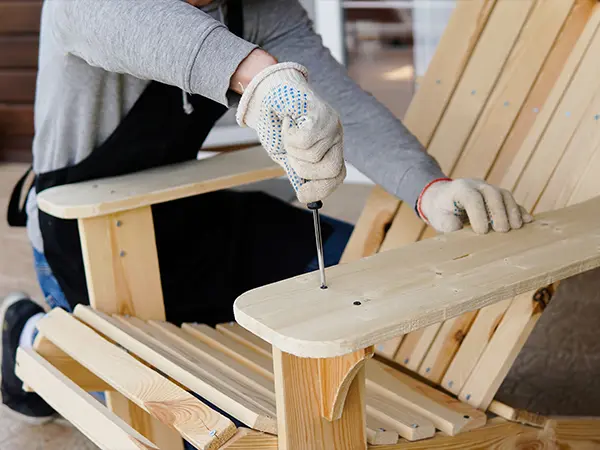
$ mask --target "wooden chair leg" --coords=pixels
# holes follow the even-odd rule
[[[149,206],[118,213],[86,219],[79,219],[79,228],[91,307],[100,311],[109,314],[128,314],[146,320],[165,320],[165,313],[151,207]],[[106,392],[108,408],[143,435],[164,448],[171,450],[183,450],[183,440],[166,426],[158,422],[151,422],[150,417],[127,399],[115,392]]]
[[[365,373],[364,362],[372,355],[372,351],[363,351],[340,357],[323,359],[300,358],[273,348],[277,410],[279,450],[366,450]],[[328,420],[325,415],[330,415],[334,420]]]

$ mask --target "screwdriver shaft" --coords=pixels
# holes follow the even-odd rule
[[[321,280],[321,289],[326,289],[327,287],[325,273],[324,257],[321,226],[320,217],[318,209],[312,209],[314,223],[317,253],[318,260]]]

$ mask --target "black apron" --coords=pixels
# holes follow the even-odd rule
[[[186,321],[196,321],[211,324],[233,320],[232,304],[239,295],[251,289],[300,274],[315,255],[314,233],[311,214],[260,192],[238,192],[226,190],[156,205],[152,208],[167,320],[176,324]],[[188,96],[195,112],[187,115],[183,110],[181,89],[152,81],[112,135],[83,161],[73,166],[38,175],[35,181],[35,190],[39,193],[51,187],[132,173],[160,166],[196,159],[198,151],[215,123],[228,110],[224,106],[199,95]],[[44,254],[70,305],[89,304],[80,240],[76,220],[57,219],[39,210],[39,219],[44,245]],[[231,32],[243,37],[243,13],[241,0],[229,0],[227,24]],[[324,239],[333,231],[327,224],[323,224]]]

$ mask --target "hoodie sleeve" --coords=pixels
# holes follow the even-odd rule
[[[304,10],[297,0],[251,0],[255,7],[255,18],[261,25],[257,42],[282,62],[291,61],[302,64],[309,69],[309,82],[322,98],[335,108],[341,117],[344,129],[345,158],[373,181],[412,206],[425,186],[431,181],[445,176],[436,161],[428,155],[414,135],[386,108],[371,95],[360,88],[348,75],[345,68],[337,62],[323,45],[321,39],[313,30],[312,25]]]
[[[178,87],[190,93],[202,95],[228,106],[227,97],[230,79],[238,66],[256,46],[228,31],[227,27],[200,10],[181,0],[46,0],[45,14],[49,14],[55,38],[65,51],[82,59],[91,65],[112,72],[129,74],[141,79],[154,80]]]

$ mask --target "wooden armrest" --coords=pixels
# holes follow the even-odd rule
[[[538,216],[535,221],[522,229],[504,234],[496,233],[480,236],[469,230],[443,235],[347,264],[338,265],[327,270],[328,289],[321,291],[318,273],[307,274],[247,292],[236,300],[234,308],[237,322],[248,330],[285,352],[302,357],[324,358],[344,355],[389,339],[538,288],[600,266],[600,197],[587,202]]]
[[[261,146],[246,150],[224,153],[208,159],[177,164],[128,175],[79,183],[49,189],[38,195],[38,205],[41,210],[55,217],[66,219],[80,219],[100,216],[224,189],[259,181],[278,177],[284,174],[283,170],[270,159]]]

